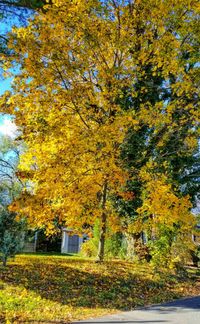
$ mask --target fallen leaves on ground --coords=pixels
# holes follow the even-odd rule
[[[148,305],[154,303],[158,303],[180,297],[198,294],[199,285],[196,273],[189,276],[177,276],[172,273],[163,272],[157,273],[147,264],[135,264],[130,262],[120,261],[110,261],[99,264],[92,260],[87,260],[75,257],[60,256],[20,255],[10,262],[7,268],[0,267],[0,323],[65,323],[75,320],[108,314],[123,310],[130,310],[138,306]]]

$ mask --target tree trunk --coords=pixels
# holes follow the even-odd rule
[[[133,260],[135,254],[134,247],[134,238],[133,234],[127,233],[126,234],[127,251],[127,257],[129,260]]]
[[[136,255],[140,261],[141,260],[145,259],[149,262],[151,259],[151,255],[149,254],[149,250],[147,246],[147,245],[144,244],[142,237],[142,233],[126,233],[127,247],[127,257],[129,260],[133,260]]]
[[[151,240],[154,241],[156,240],[156,230],[154,224],[155,215],[153,213],[150,217],[151,221],[152,219],[151,235]]]
[[[2,256],[2,260],[3,266],[6,266],[7,264],[7,256],[3,255],[5,256]]]
[[[98,253],[98,257],[97,261],[102,262],[103,262],[104,258],[105,244],[106,227],[106,224],[107,216],[105,212],[103,212],[102,215],[102,223],[100,235],[99,246]]]
[[[102,209],[101,224],[100,237],[99,241],[99,245],[97,261],[99,262],[103,262],[104,258],[105,244],[105,240],[107,225],[107,215],[105,210],[106,206],[107,192],[107,181],[105,181],[103,189],[102,202]]]

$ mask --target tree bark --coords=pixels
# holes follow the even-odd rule
[[[134,256],[135,256],[134,245],[134,238],[133,234],[127,233],[126,234],[127,251],[127,255],[126,255],[129,260],[133,260]]]
[[[105,241],[107,225],[107,216],[105,208],[106,208],[107,190],[107,179],[104,184],[103,190],[102,201],[102,209],[101,224],[100,237],[99,241],[99,245],[97,261],[99,262],[103,262],[104,258],[105,246]]]
[[[3,256],[2,259],[3,266],[6,267],[7,263],[7,257],[5,256]]]

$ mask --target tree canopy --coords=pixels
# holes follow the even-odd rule
[[[15,28],[10,36],[9,47],[14,52],[7,65],[13,62],[21,66],[19,74],[15,77],[12,93],[7,92],[1,99],[1,109],[14,115],[28,149],[21,158],[21,176],[32,180],[32,189],[28,188],[20,202],[21,212],[28,215],[31,222],[42,225],[47,224],[50,231],[57,221],[86,231],[92,227],[98,217],[101,221],[101,244],[99,259],[103,254],[103,243],[107,226],[111,226],[117,230],[122,226],[120,213],[113,205],[113,197],[120,196],[128,200],[133,198],[135,192],[125,192],[125,187],[134,174],[138,174],[140,183],[148,181],[146,174],[153,173],[155,179],[160,177],[160,173],[166,173],[163,185],[167,186],[174,173],[176,156],[186,156],[193,153],[198,143],[199,109],[199,69],[198,58],[200,1],[177,0],[163,1],[116,1],[104,1],[94,0],[76,1],[54,0],[53,4],[44,6],[45,12],[40,12],[31,19],[27,27]],[[138,163],[126,166],[131,152],[123,149],[128,142],[129,135],[135,138],[135,148],[131,153]],[[8,61],[7,56],[1,58]],[[190,208],[189,202],[185,209]]]

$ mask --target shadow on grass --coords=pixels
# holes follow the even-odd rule
[[[45,256],[50,257],[48,256],[56,257],[60,257],[62,258],[67,257],[80,258],[80,255],[76,253],[64,253],[64,254],[60,252],[22,252],[16,255],[21,256],[31,256],[35,257],[36,255],[36,257],[41,256]]]
[[[39,324],[37,323],[46,324],[65,324],[69,323],[65,321],[60,320],[62,321],[52,321],[46,320],[48,321],[38,320],[40,321],[29,320],[21,321],[20,319],[18,320],[17,318],[17,322],[15,319],[14,323],[21,324],[29,323],[32,324]],[[6,317],[2,317],[0,314],[0,322],[1,324],[10,323],[4,318]]]
[[[43,298],[58,302],[64,305],[69,304],[75,307],[87,307],[92,308],[96,307],[113,308],[124,310],[130,309],[136,305],[135,301],[139,284],[141,289],[149,286],[152,288],[155,283],[152,282],[140,281],[137,276],[129,274],[129,278],[123,278],[123,273],[118,268],[118,272],[112,274],[112,266],[108,265],[103,267],[105,271],[110,273],[107,275],[100,271],[98,273],[90,272],[93,266],[98,266],[92,261],[90,262],[82,260],[74,260],[70,262],[63,260],[55,260],[54,263],[47,262],[43,263],[38,257],[37,262],[34,261],[26,264],[11,264],[6,269],[2,269],[0,277],[4,282],[16,285],[20,285],[37,293]],[[81,265],[84,269],[77,269]],[[130,301],[126,301],[128,297]]]
[[[126,264],[119,262],[108,262],[98,266],[92,261],[76,259],[70,260],[65,259],[33,257],[29,259],[25,257],[21,263],[10,264],[7,268],[0,268],[0,279],[6,283],[23,286],[27,289],[35,292],[43,298],[65,305],[69,305],[73,307],[99,308],[103,308],[121,310],[130,310],[137,306],[142,306],[150,302],[159,303],[164,300],[180,297],[171,291],[164,281],[156,281],[148,279],[145,273],[137,274],[132,273],[126,269]],[[62,321],[41,321],[41,323],[65,323]],[[163,292],[164,298],[162,297]]]

